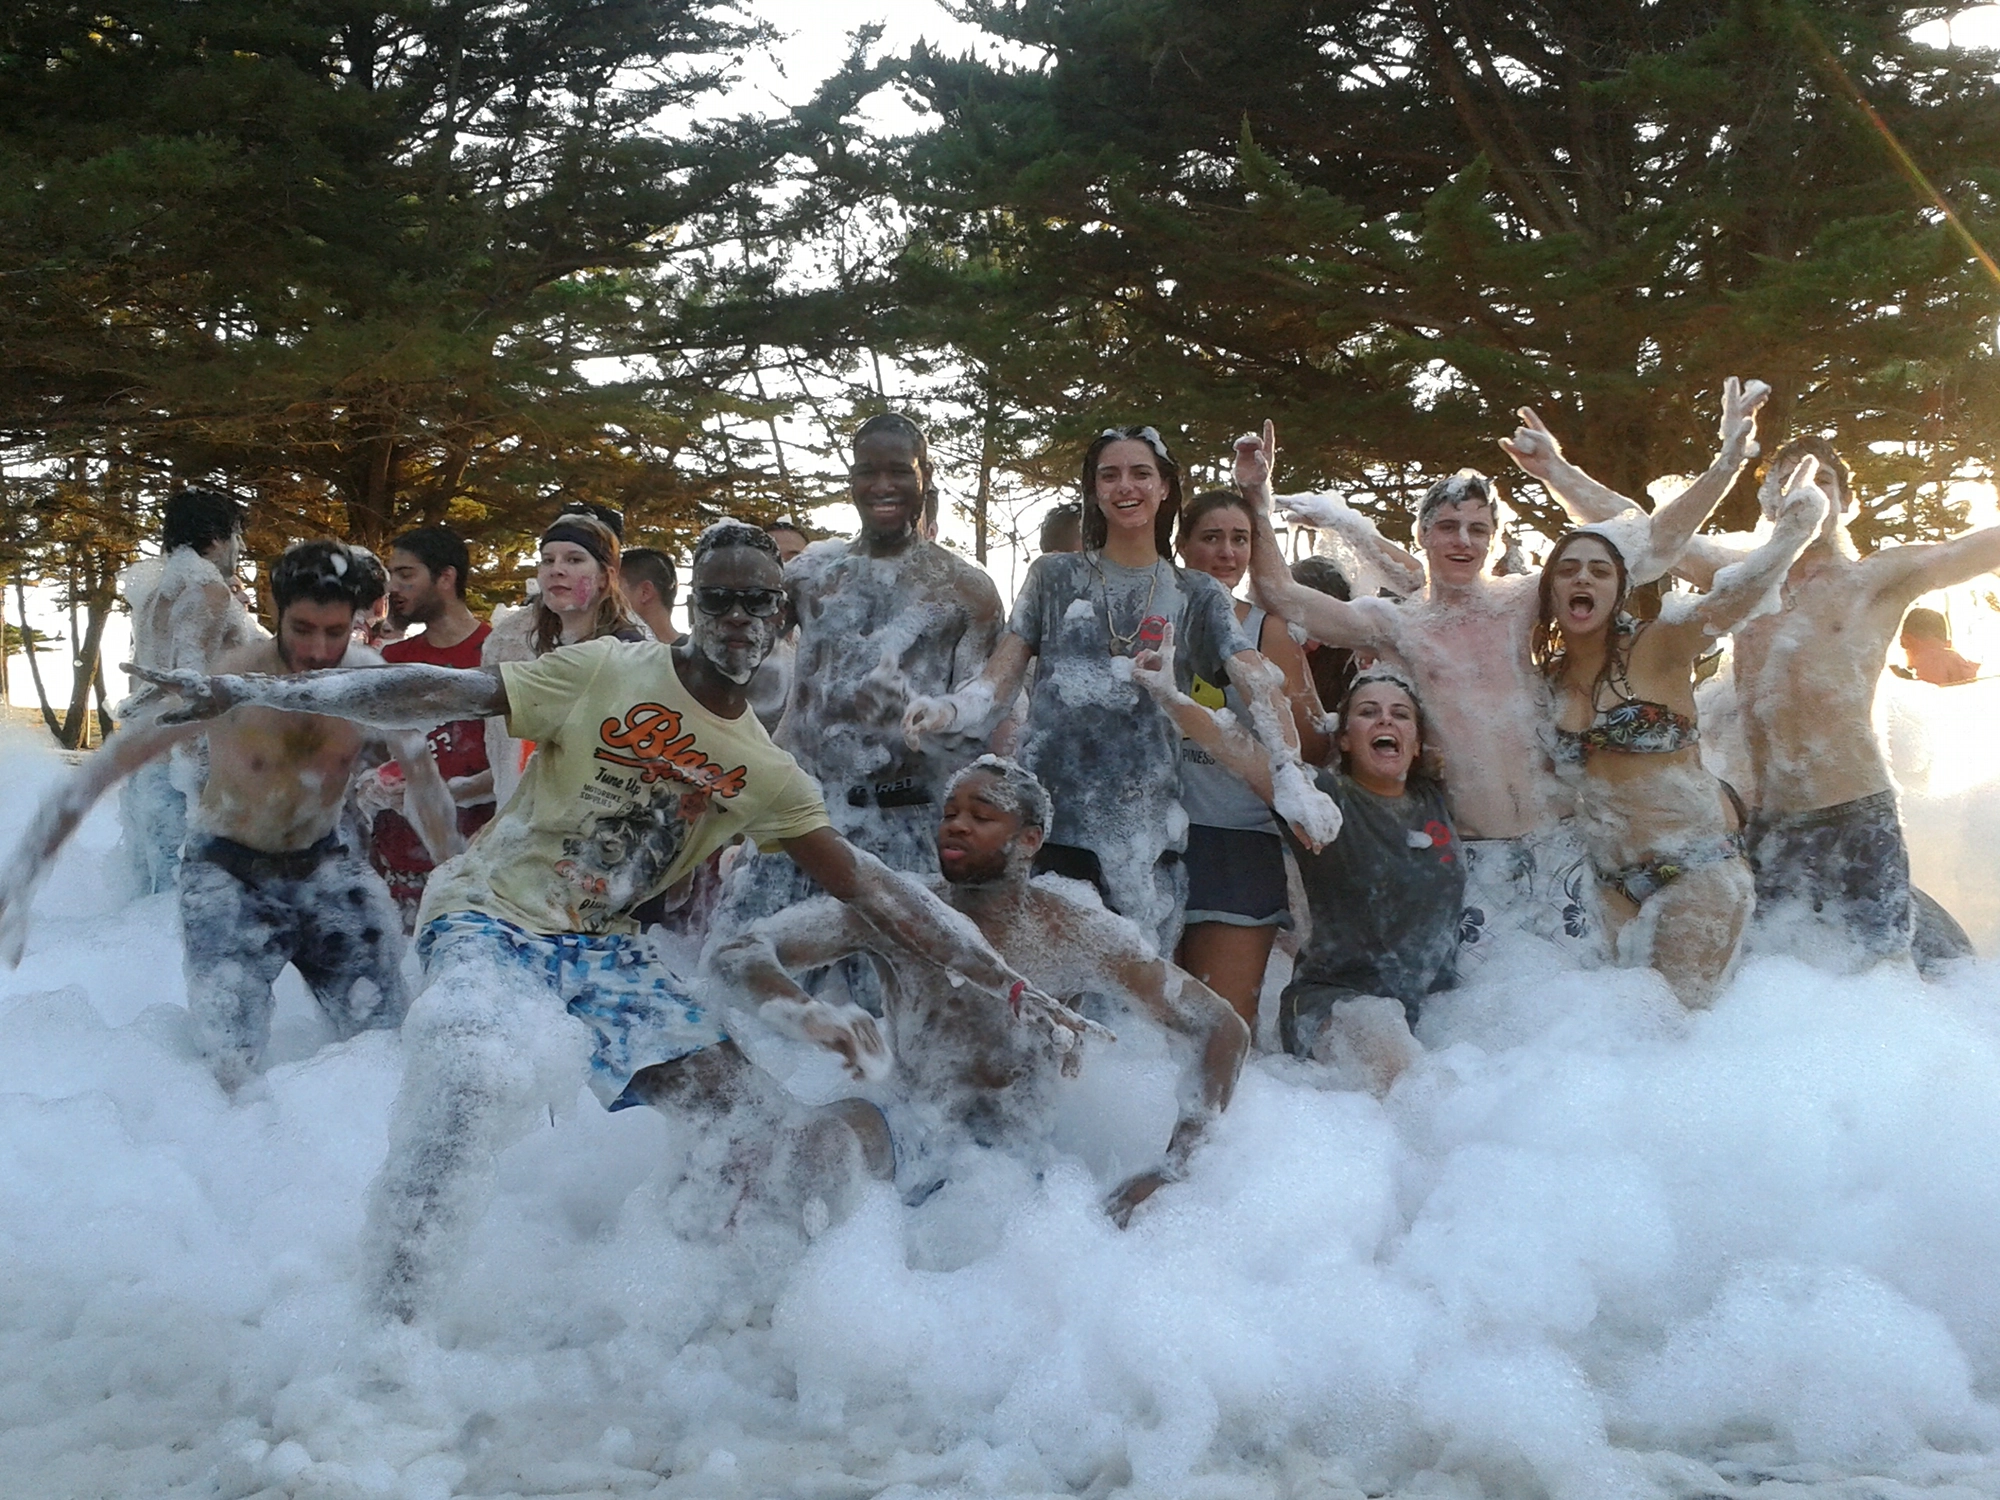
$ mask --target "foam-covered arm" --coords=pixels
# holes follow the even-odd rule
[[[1174,636],[1172,624],[1167,624],[1159,651],[1143,652],[1134,659],[1133,680],[1142,686],[1185,736],[1205,750],[1268,803],[1272,800],[1272,759],[1269,751],[1240,724],[1223,724],[1213,713],[1179,690],[1170,667]]]
[[[61,847],[104,792],[144,764],[166,753],[173,745],[203,733],[199,725],[159,725],[143,728],[128,728],[112,735],[103,747],[82,761],[42,798],[35,815],[0,875],[0,959],[10,967],[18,964],[25,945],[30,906]]]
[[[387,737],[392,751],[403,768],[405,777],[404,811],[419,834],[434,864],[440,864],[464,851],[464,840],[457,827],[455,800],[438,767],[426,735],[412,731],[394,731]]]
[[[1900,595],[1905,604],[1928,592],[1958,584],[2000,568],[2000,526],[1970,531],[1943,542],[1882,549],[1865,560],[1866,575],[1882,591]]]
[[[1423,560],[1382,535],[1373,520],[1356,510],[1335,494],[1275,496],[1276,503],[1291,519],[1317,529],[1333,531],[1349,543],[1364,561],[1379,569],[1396,593],[1407,596],[1421,592],[1427,580]]]
[[[1111,1194],[1105,1210],[1123,1227],[1135,1207],[1167,1183],[1185,1178],[1188,1158],[1232,1098],[1251,1039],[1248,1027],[1226,1001],[1186,971],[1161,959],[1134,953],[1119,956],[1111,966],[1114,986],[1166,1028],[1192,1040],[1198,1052],[1189,1076],[1183,1077],[1179,1116],[1160,1166],[1130,1178]]]
[[[803,903],[753,925],[715,950],[706,961],[710,973],[754,1002],[759,1017],[786,1035],[835,1051],[853,1078],[878,1082],[892,1071],[892,1054],[875,1019],[852,1003],[835,1006],[808,995],[791,977],[790,969],[822,967],[869,946],[861,917],[831,900],[819,899]]]
[[[1003,633],[979,675],[950,695],[912,697],[904,713],[902,723],[904,739],[911,749],[920,749],[922,737],[957,734],[984,741],[1014,704],[1031,655],[1026,640],[1010,630]]]
[[[1653,513],[1650,538],[1651,555],[1663,571],[1677,565],[1693,538],[1734,484],[1745,466],[1761,452],[1755,437],[1757,412],[1769,395],[1769,387],[1760,381],[1740,382],[1733,376],[1726,378],[1718,454],[1711,466],[1677,497],[1659,506]]]
[[[1685,618],[1706,638],[1726,634],[1744,621],[1775,606],[1775,591],[1794,561],[1819,531],[1827,513],[1828,499],[1815,481],[1816,461],[1808,457],[1793,473],[1781,498],[1778,516],[1768,540],[1747,556],[1716,573],[1711,590],[1697,597]],[[1683,622],[1662,612],[1662,623],[1678,625]]]
[[[1249,503],[1253,534],[1251,574],[1253,596],[1269,613],[1299,624],[1311,638],[1326,644],[1380,651],[1391,649],[1371,619],[1348,602],[1335,599],[1296,582],[1287,566],[1270,519],[1270,476],[1276,453],[1275,431],[1267,421],[1262,435],[1246,434],[1235,441],[1236,481]]]
[[[506,691],[498,670],[490,668],[463,669],[417,664],[326,669],[297,676],[230,674],[210,676],[184,671],[163,672],[132,666],[126,668],[134,675],[180,695],[184,706],[161,721],[182,724],[212,718],[244,703],[286,711],[341,717],[384,730],[424,730],[448,720],[504,715],[509,711]]]

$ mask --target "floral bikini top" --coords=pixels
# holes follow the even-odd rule
[[[1594,749],[1643,754],[1668,754],[1699,744],[1698,721],[1660,703],[1636,698],[1630,690],[1621,653],[1606,683],[1619,698],[1613,705],[1597,709],[1590,725],[1581,730],[1554,729],[1553,757],[1560,762],[1579,765]]]

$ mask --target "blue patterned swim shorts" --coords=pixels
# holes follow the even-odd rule
[[[549,987],[572,1015],[592,1029],[595,1039],[588,1082],[608,1111],[644,1103],[626,1093],[632,1076],[643,1068],[679,1058],[726,1040],[727,1033],[702,1005],[679,988],[679,980],[655,960],[643,939],[630,935],[536,934],[480,912],[448,912],[426,923],[417,937],[417,951],[428,977],[449,964],[488,962],[536,977]]]

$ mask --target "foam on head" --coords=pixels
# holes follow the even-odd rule
[[[995,805],[1019,818],[1023,825],[1047,831],[1052,823],[1052,799],[1040,780],[1014,759],[985,753],[953,774],[946,788],[947,799],[967,780],[977,775],[989,776],[995,781],[987,796]]]
[[[1489,508],[1496,533],[1501,525],[1499,502],[1491,480],[1479,471],[1467,468],[1433,482],[1421,496],[1416,506],[1415,531],[1419,541],[1437,511],[1446,505],[1483,504]]]

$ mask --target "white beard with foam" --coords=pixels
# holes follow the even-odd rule
[[[1830,977],[1791,959],[1751,958],[1707,1013],[1686,1015],[1648,971],[1570,970],[1531,937],[1424,1011],[1424,1056],[1385,1102],[1329,1088],[1324,1069],[1260,1056],[1190,1169],[1118,1232],[1098,1209],[1105,1188],[1156,1159],[1174,1117],[1179,1058],[1149,1025],[1126,1023],[1059,1092],[1058,1164],[1040,1179],[1004,1160],[913,1210],[879,1187],[817,1240],[712,1205],[724,1150],[684,1121],[639,1108],[607,1115],[585,1093],[499,1153],[491,1193],[435,1324],[385,1330],[364,1309],[364,1214],[403,1070],[403,1038],[377,1031],[334,1045],[295,974],[283,976],[267,1074],[230,1104],[188,1045],[172,894],[119,906],[111,892],[116,818],[101,804],[52,873],[19,971],[0,973],[0,1320],[7,1417],[0,1448],[10,1494],[679,1494],[823,1493],[1552,1496],[1990,1494],[2000,1487],[2000,1214],[2000,1002],[1990,958],[1926,987],[1906,972]],[[1987,688],[1889,688],[1890,736],[1922,883],[1947,900],[1991,886],[1995,777],[1982,740]],[[62,768],[20,737],[1,744],[0,841],[10,845]],[[757,1055],[812,1101],[848,1090],[832,1058],[788,1043]],[[1992,904],[1958,912],[1990,954],[2000,923]]]
[[[721,640],[717,623],[697,610],[691,612],[690,631],[697,648],[716,670],[727,679],[740,685],[747,685],[756,674],[758,668],[774,649],[779,633],[780,617],[750,620],[757,637],[750,648],[732,651]]]

